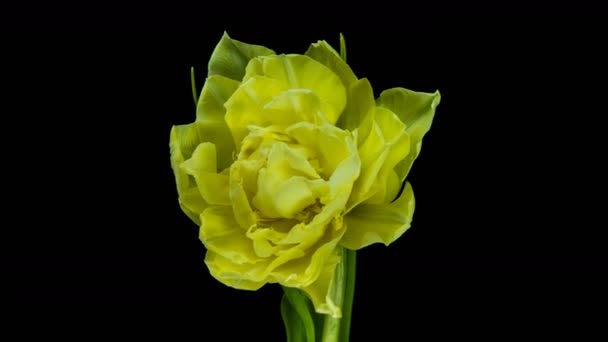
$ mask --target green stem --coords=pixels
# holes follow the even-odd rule
[[[353,301],[354,297],[355,276],[356,268],[356,252],[345,248],[341,248],[341,260],[336,269],[334,277],[334,282],[330,290],[332,299],[336,305],[340,306],[342,310],[342,318],[334,318],[326,314],[321,341],[322,342],[348,342],[349,340]]]
[[[198,100],[197,92],[196,88],[195,77],[195,72],[194,67],[191,67],[190,71],[191,85],[192,93],[195,107],[197,106]]]
[[[343,61],[346,62],[346,45],[344,36],[341,32],[340,35],[340,55]]]
[[[340,333],[341,341],[347,342],[349,339],[354,296],[356,273],[356,251],[352,250],[344,249],[344,259],[346,262],[346,277],[344,293],[343,314]]]

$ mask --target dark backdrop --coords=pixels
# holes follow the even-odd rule
[[[570,304],[598,306],[605,298],[603,274],[607,269],[606,224],[600,217],[605,204],[602,163],[605,158],[602,116],[606,72],[601,20],[557,17],[434,17],[430,14],[348,23],[293,25],[256,25],[253,19],[239,26],[238,21],[154,27],[149,17],[144,25],[87,26],[48,31],[8,33],[5,37],[6,122],[4,126],[7,214],[17,217],[4,227],[12,239],[5,239],[6,276],[17,284],[8,297],[20,303],[85,304],[152,305],[161,319],[183,310],[158,310],[160,304],[186,304],[207,318],[198,321],[202,332],[213,327],[230,327],[229,335],[282,340],[283,329],[279,311],[281,289],[271,284],[256,292],[236,291],[212,279],[204,265],[204,249],[197,236],[197,227],[180,211],[169,159],[169,132],[171,125],[192,122],[195,114],[190,90],[189,67],[196,67],[200,90],[210,54],[225,29],[235,39],[267,46],[280,53],[303,53],[309,44],[323,38],[337,47],[339,31],[346,35],[349,63],[358,77],[368,77],[376,92],[395,86],[430,92],[440,89],[442,96],[431,131],[424,139],[422,152],[409,177],[418,200],[412,228],[390,247],[374,245],[359,252],[353,331],[355,337],[374,331],[382,341],[404,328],[442,318],[466,321],[457,327],[467,334],[489,325],[503,332],[537,325],[538,316],[575,317]],[[453,329],[449,324],[434,329]]]

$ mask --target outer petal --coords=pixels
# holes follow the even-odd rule
[[[197,121],[200,132],[201,140],[215,144],[217,151],[217,166],[220,171],[230,166],[235,150],[235,145],[230,131],[225,120],[226,109],[224,108],[224,104],[236,90],[240,83],[230,79],[219,75],[215,75],[207,78],[200,97],[197,108]]]
[[[420,153],[423,136],[430,130],[435,111],[440,101],[440,94],[438,91],[432,94],[412,91],[404,88],[394,88],[382,92],[377,101],[378,105],[389,109],[394,112],[405,125],[411,140],[412,150],[410,154],[403,160],[396,165],[395,170],[400,180],[403,181],[409,172],[414,161]]]
[[[245,83],[250,77],[262,76],[281,81],[291,89],[309,89],[318,95],[322,102],[326,102],[330,105],[324,114],[328,121],[333,124],[337,121],[346,104],[346,89],[341,80],[334,72],[322,64],[307,56],[301,55],[280,55],[276,56],[269,56],[259,57],[251,61],[247,68],[247,73],[243,80]]]
[[[342,315],[341,309],[331,300],[330,291],[335,270],[339,260],[338,256],[335,252],[330,255],[325,256],[326,258],[323,263],[319,276],[316,281],[307,286],[303,287],[302,290],[306,293],[313,303],[316,312],[322,314],[328,314],[335,318],[341,317]]]
[[[318,41],[317,43],[313,43],[306,52],[305,55],[310,57],[319,62],[327,67],[340,77],[345,87],[348,89],[352,83],[356,82],[357,78],[350,67],[330,45],[325,41]]]
[[[374,112],[373,119],[369,133],[365,139],[360,139],[358,152],[362,160],[361,174],[354,186],[347,210],[349,210],[363,201],[373,204],[390,203],[400,188],[400,183],[394,176],[393,168],[409,154],[410,146],[409,138],[404,125],[395,114],[383,107],[377,107]]]
[[[382,129],[387,148],[387,154],[386,159],[378,173],[378,178],[375,187],[373,196],[366,201],[366,203],[373,204],[379,204],[388,203],[394,200],[401,186],[401,182],[396,181],[396,178],[390,177],[395,174],[393,170],[397,164],[409,155],[410,151],[410,138],[404,127],[396,115],[389,110],[378,106],[376,110],[375,120]]]
[[[263,46],[244,43],[230,38],[226,32],[225,32],[212,54],[208,66],[208,75],[220,75],[240,82],[245,74],[245,69],[249,61],[257,56],[274,55],[274,51]]]
[[[207,206],[198,189],[195,179],[187,174],[185,170],[180,167],[185,160],[190,158],[195,148],[200,142],[200,138],[196,124],[183,125],[173,126],[170,135],[170,141],[171,165],[175,176],[179,202],[180,206],[189,218],[198,225],[200,225],[200,220],[199,216]]]
[[[348,98],[347,106],[336,125],[341,128],[350,130],[351,131],[358,130],[359,134],[359,139],[365,139],[369,133],[371,127],[371,123],[373,119],[373,112],[376,106],[372,87],[368,79],[364,78],[354,82],[349,86],[347,94]]]
[[[192,155],[192,157],[181,164],[180,168],[195,179],[199,191],[203,198],[208,204],[217,205],[223,205],[230,206],[228,181],[230,180],[227,174],[217,174],[216,153],[215,145],[207,142],[198,145]]]
[[[212,276],[219,281],[226,285],[237,289],[250,290],[257,290],[268,282],[266,278],[256,275],[263,273],[265,268],[265,262],[261,262],[253,265],[245,263],[241,264],[238,264],[223,256],[208,249],[205,259],[205,262]]]
[[[398,238],[410,227],[415,207],[415,201],[411,185],[407,182],[402,194],[397,200],[391,203],[378,205],[370,204],[361,204],[356,207],[344,217],[347,229],[342,241],[344,247],[355,250],[362,248],[374,243],[381,242],[388,245]]]
[[[254,264],[262,260],[255,254],[251,241],[246,237],[245,233],[239,226],[234,217],[232,209],[226,206],[210,206],[201,215],[201,224],[199,232],[199,237],[207,249],[229,260],[233,263],[238,265],[243,264]]]

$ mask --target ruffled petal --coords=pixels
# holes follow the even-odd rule
[[[365,139],[369,133],[373,119],[373,113],[376,106],[373,91],[370,83],[367,78],[363,78],[349,85],[347,94],[348,100],[345,110],[336,124],[338,127],[352,131],[358,130],[359,139]]]
[[[312,44],[304,55],[308,56],[324,65],[334,72],[339,77],[346,88],[350,87],[352,83],[356,82],[357,78],[350,67],[330,45],[326,41],[322,40]]]
[[[237,289],[248,290],[257,290],[268,282],[264,275],[264,271],[266,267],[266,262],[264,261],[252,265],[247,263],[238,264],[223,256],[215,252],[208,250],[205,257],[205,262],[212,276],[219,281],[226,285]]]
[[[341,80],[334,72],[322,64],[307,56],[301,55],[277,55],[260,57],[253,60],[247,68],[247,72],[243,80],[245,83],[248,79],[262,76],[283,82],[290,89],[308,89],[318,95],[322,102],[329,104],[323,114],[331,124],[335,124],[343,110],[346,104],[346,89]]]
[[[409,154],[409,137],[404,125],[395,114],[383,107],[375,107],[373,119],[369,133],[365,139],[360,140],[359,153],[362,162],[361,175],[355,184],[347,209],[348,211],[360,203],[365,201],[371,204],[390,203],[400,188],[400,182],[395,180],[393,168]]]
[[[284,143],[278,142],[273,145],[268,157],[267,166],[259,171],[257,193],[251,202],[265,217],[274,218],[295,218],[306,208],[316,203],[318,199],[325,196],[329,191],[329,185],[317,175],[313,167],[300,155]]]
[[[415,207],[415,201],[413,191],[409,182],[407,182],[401,195],[396,201],[386,204],[361,204],[357,206],[344,217],[346,228],[346,232],[341,242],[344,247],[355,250],[365,247],[371,244],[381,242],[388,245],[398,238],[410,227]]]
[[[420,153],[423,137],[427,133],[431,126],[436,108],[440,102],[441,97],[439,92],[431,93],[416,92],[403,88],[395,88],[383,91],[377,101],[378,106],[384,107],[395,113],[406,126],[406,131],[410,137],[412,149],[411,153],[396,165],[395,170],[400,180],[403,181],[409,172],[414,161]]]
[[[286,133],[294,139],[299,144],[315,151],[320,166],[319,173],[324,179],[328,179],[334,174],[340,163],[348,158],[353,157],[353,148],[355,149],[354,154],[357,154],[353,135],[349,132],[328,124],[316,125],[306,122],[301,122],[287,128]]]
[[[265,105],[269,103],[275,96],[287,90],[287,86],[281,81],[263,77],[249,78],[239,87],[225,104],[226,112],[225,120],[231,132],[238,150],[240,150],[241,142],[249,132],[248,125],[255,125],[263,127],[273,123],[261,115]]]
[[[233,263],[238,265],[245,264],[254,264],[261,261],[261,258],[257,256],[254,250],[250,239],[247,238],[244,231],[240,228],[234,217],[232,209],[226,206],[210,206],[201,215],[201,224],[199,232],[199,237],[207,249],[229,260]]]
[[[224,104],[236,90],[239,86],[239,82],[233,80],[219,75],[214,75],[207,78],[202,91],[197,107],[197,125],[200,132],[201,142],[211,142],[217,147],[217,166],[220,171],[230,166],[233,160],[233,156],[235,153],[235,144],[230,131],[225,120],[226,109],[224,108]]]
[[[210,58],[208,65],[208,75],[220,75],[240,82],[245,73],[245,69],[249,61],[257,56],[274,55],[274,51],[263,46],[244,43],[230,38],[225,31],[220,41],[216,46]]]
[[[200,193],[203,198],[208,204],[215,205],[230,205],[229,190],[228,184],[229,180],[228,174],[217,174],[216,149],[214,144],[206,142],[198,145],[193,153],[191,158],[182,163],[180,167],[185,173],[194,177]]]
[[[195,124],[173,126],[170,135],[170,154],[171,166],[174,173],[178,195],[178,199],[180,206],[186,215],[194,222],[200,226],[200,218],[199,216],[208,205],[201,196],[194,178],[187,174],[187,172],[180,167],[185,160],[190,158],[195,148],[200,142],[198,131]]]

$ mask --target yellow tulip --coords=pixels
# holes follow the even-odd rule
[[[334,272],[340,260],[340,248],[356,250],[377,242],[388,245],[404,233],[410,226],[414,209],[413,189],[405,179],[420,150],[423,136],[429,129],[441,95],[416,92],[402,88],[387,89],[375,100],[369,80],[357,78],[337,52],[324,41],[312,44],[305,54],[278,54],[267,48],[235,41],[225,33],[211,56],[207,78],[198,100],[196,120],[192,124],[173,126],[170,137],[171,163],[175,175],[180,207],[200,228],[200,238],[207,250],[205,262],[214,278],[236,289],[255,290],[269,282],[303,290],[312,301],[317,312],[335,317],[341,317],[341,308],[332,298],[330,290]]]

